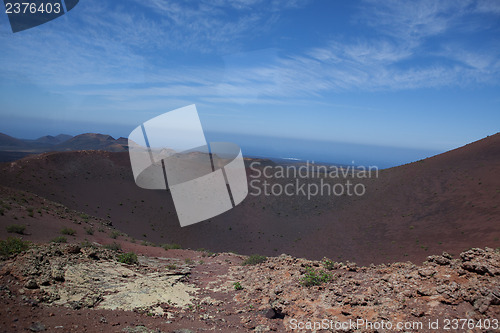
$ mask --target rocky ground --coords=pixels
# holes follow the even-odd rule
[[[0,332],[217,332],[431,332],[500,332],[500,249],[473,248],[461,253],[457,252],[429,256],[423,264],[417,265],[409,261],[366,266],[359,266],[351,262],[337,262],[327,259],[316,261],[285,255],[270,257],[249,257],[228,252],[214,253],[205,250],[175,249],[174,243],[163,246],[133,237],[116,228],[110,218],[96,217],[70,208],[41,196],[17,189],[0,186]],[[7,238],[29,242],[30,247],[16,254],[1,255]],[[137,260],[123,260],[126,253],[137,253]],[[316,248],[322,245],[310,241]]]
[[[189,251],[189,258],[181,259],[175,250],[165,250],[163,256],[139,256],[136,264],[119,263],[121,252],[105,248],[96,243],[84,242],[79,244],[35,244],[25,252],[6,258],[0,262],[0,332],[34,331],[63,332],[196,332],[212,331],[233,332],[263,332],[314,331],[376,332],[405,331],[394,328],[399,322],[408,325],[406,332],[445,331],[446,320],[467,319],[467,326],[450,331],[491,332],[500,331],[495,324],[500,318],[500,254],[498,250],[474,248],[454,256],[446,254],[431,256],[420,266],[408,262],[365,267],[359,267],[353,263],[339,263],[328,260],[314,261],[284,255],[270,258],[255,258],[254,264],[242,265],[246,257],[230,253],[211,253],[203,251]],[[439,330],[429,329],[429,324],[437,322]],[[360,326],[351,326],[356,321]],[[381,327],[365,325],[386,325]]]

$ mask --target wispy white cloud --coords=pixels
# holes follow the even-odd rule
[[[202,80],[207,84],[203,69],[198,75],[201,79],[190,77],[189,68],[182,73],[174,68],[169,68],[170,58],[182,58],[183,53],[211,54],[231,53],[241,50],[242,40],[250,36],[265,32],[277,18],[280,9],[296,6],[305,1],[274,1],[263,7],[261,1],[242,0],[238,1],[154,1],[124,0],[119,2],[109,1],[95,1],[81,2],[78,7],[78,11],[73,11],[66,16],[42,26],[14,35],[7,31],[0,35],[0,42],[4,47],[0,56],[2,67],[24,74],[39,83],[50,82],[51,86],[100,85],[143,83],[146,75],[148,80],[159,75],[153,74],[167,68],[167,79],[163,78],[161,82],[168,84],[173,76],[179,80],[189,82]]]
[[[291,100],[315,97],[334,92],[412,89],[473,84],[479,82],[498,83],[500,71],[500,49],[489,45],[477,51],[461,39],[455,40],[448,34],[458,28],[474,36],[474,29],[485,29],[475,25],[465,28],[459,26],[462,19],[477,15],[500,15],[496,2],[448,1],[444,2],[428,1],[364,1],[352,23],[366,26],[372,33],[361,36],[351,35],[328,40],[315,47],[290,51],[284,55],[272,50],[265,50],[260,53],[244,53],[243,42],[249,35],[264,34],[285,10],[303,5],[303,1],[222,0],[200,1],[125,0],[121,2],[82,2],[78,15],[71,13],[59,24],[31,30],[14,37],[6,34],[0,35],[0,41],[5,47],[0,56],[3,67],[25,74],[39,84],[50,83],[54,90],[88,97],[93,96],[112,102],[131,103],[135,100],[160,98],[187,99],[194,97],[205,102],[268,103],[272,100]],[[240,52],[240,56],[226,57],[224,66],[207,65],[201,62],[194,66],[179,67],[168,63],[170,57],[194,50],[201,55]]]
[[[500,3],[499,1],[485,0],[477,0],[475,10],[478,12],[490,14],[500,14]]]
[[[381,2],[372,0],[364,1],[358,22],[362,21],[385,35],[394,37],[400,40],[405,40],[410,44],[418,40],[443,33],[456,23],[457,19],[467,12],[467,7],[469,7],[469,1],[439,1],[425,0],[421,1],[395,0],[390,0]]]
[[[142,6],[150,9],[157,15],[155,20],[164,32],[155,42],[159,42],[163,45],[167,44],[172,48],[187,51],[191,50],[209,52],[215,50],[221,52],[236,52],[241,45],[241,39],[265,33],[277,20],[282,10],[289,8],[297,8],[308,1],[302,0],[289,1],[277,0],[270,1],[258,0],[243,0],[231,1],[227,0],[207,1],[177,1],[154,0],[149,1],[131,0]],[[147,36],[155,36],[154,32]]]

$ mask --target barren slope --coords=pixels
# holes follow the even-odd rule
[[[111,220],[115,227],[137,238],[159,243],[179,243],[185,247],[209,249],[215,251],[234,251],[245,254],[256,253],[271,255],[285,253],[297,256],[319,259],[324,256],[340,260],[352,260],[363,264],[409,260],[420,263],[429,254],[445,251],[457,253],[470,247],[500,247],[500,180],[497,176],[500,172],[500,133],[461,148],[421,161],[382,171],[378,178],[365,180],[366,194],[361,197],[316,196],[309,200],[303,196],[248,196],[246,200],[234,209],[211,220],[183,228],[179,226],[169,192],[142,190],[134,184],[127,153],[113,153],[97,151],[85,151],[45,154],[2,165],[0,184],[29,191],[63,204],[73,209]],[[269,182],[288,183],[295,179],[276,179]],[[248,176],[255,173],[248,168]]]

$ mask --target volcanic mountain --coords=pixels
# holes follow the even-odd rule
[[[121,152],[126,151],[127,140],[123,138],[115,139],[109,135],[98,134],[92,133],[86,133],[74,137],[54,147],[54,150],[99,150],[115,152]]]
[[[19,139],[0,133],[0,161],[4,162],[13,161],[22,157],[34,154],[46,152],[59,151],[92,150],[99,150],[117,152],[128,151],[128,140],[122,137],[116,140],[109,135],[90,133],[82,134],[74,137],[64,134],[60,134],[56,136],[46,135],[35,140]]]
[[[444,251],[458,253],[470,247],[500,247],[500,178],[500,133],[465,146],[427,159],[374,173],[369,179],[349,175],[347,180],[316,177],[298,180],[307,184],[325,182],[331,185],[348,180],[354,183],[363,184],[366,191],[360,196],[338,195],[319,195],[308,197],[300,193],[291,196],[260,193],[255,189],[266,181],[283,186],[298,181],[293,177],[265,179],[262,171],[264,167],[274,168],[275,164],[269,161],[251,167],[252,159],[246,159],[248,180],[255,181],[247,198],[235,208],[210,220],[186,227],[180,227],[169,191],[144,190],[135,186],[127,152],[77,151],[44,153],[1,165],[0,184],[33,193],[90,215],[111,220],[115,227],[136,238],[156,243],[178,243],[187,248],[204,248],[214,251],[233,251],[244,254],[258,253],[268,255],[288,254],[314,259],[325,257],[364,264],[405,260],[422,261],[426,256]],[[113,145],[110,136],[86,135],[90,142],[108,148]],[[86,147],[78,136],[59,145]]]
[[[0,147],[3,149],[16,148],[20,148],[18,147],[24,148],[28,146],[23,140],[15,138],[5,134],[1,133],[0,134]]]
[[[56,136],[47,135],[39,138],[33,141],[40,143],[49,144],[54,145],[62,143],[72,138],[72,135],[60,134]],[[27,141],[29,140],[24,140]]]

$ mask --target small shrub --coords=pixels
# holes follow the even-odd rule
[[[235,290],[242,290],[243,288],[243,286],[239,283],[241,282],[234,282],[233,285]]]
[[[335,265],[336,266],[334,261],[328,259],[324,259],[323,264],[323,265],[327,270],[331,270],[335,269]]]
[[[177,269],[177,265],[173,264],[168,264],[166,265],[167,269],[172,270],[173,270]]]
[[[64,227],[66,228],[62,228],[60,232],[61,234],[66,235],[74,236],[76,233],[77,232],[73,229],[69,228]]]
[[[22,239],[13,237],[8,237],[7,240],[1,240],[0,243],[0,255],[5,256],[7,256],[25,251],[29,248],[30,244],[28,241],[23,241]]]
[[[96,245],[95,245],[87,240],[85,240],[79,244],[83,248],[97,248]]]
[[[114,243],[104,245],[104,248],[114,251],[120,251],[121,249],[121,245],[119,243],[113,242]]]
[[[202,254],[202,257],[209,257],[215,254],[215,253],[203,248],[201,248],[196,251],[200,252],[204,252]]]
[[[51,240],[51,242],[56,243],[67,243],[67,241],[66,237],[62,236],[59,236]]]
[[[254,254],[249,257],[244,261],[243,261],[242,265],[254,265],[262,263],[266,261],[267,259],[267,257],[266,256],[258,255]]]
[[[332,275],[322,270],[318,271],[315,270],[307,266],[305,275],[301,278],[301,284],[307,287],[310,286],[316,286],[328,282],[332,280]]]
[[[24,234],[24,232],[26,228],[26,226],[22,225],[18,225],[14,224],[6,227],[7,232],[10,233]]]
[[[165,244],[162,246],[165,250],[174,249],[181,249],[182,247],[178,244],[173,243],[171,244]]]
[[[116,231],[111,231],[109,235],[112,239],[117,239],[117,237],[121,235],[120,232]]]
[[[88,235],[93,235],[94,233],[94,229],[90,227],[86,227],[85,230]]]
[[[30,208],[27,208],[28,214],[30,217],[34,217],[34,209],[32,207],[28,207]]]
[[[137,264],[139,263],[138,258],[136,254],[132,252],[128,252],[130,253],[124,253],[119,255],[118,260],[119,262],[131,265],[133,264]]]
[[[189,265],[194,264],[194,261],[192,259],[188,258],[186,258],[185,261],[185,263]]]

